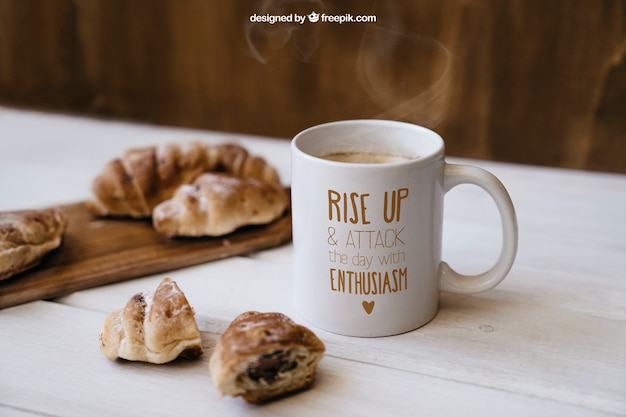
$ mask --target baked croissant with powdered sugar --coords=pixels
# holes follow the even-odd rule
[[[193,310],[184,294],[173,280],[165,277],[154,292],[140,292],[131,297],[124,307],[109,314],[104,321],[99,337],[101,350],[108,359],[114,360],[118,358],[133,361],[140,361],[161,364],[169,362],[179,357],[194,359],[203,353],[199,331]]]
[[[255,178],[239,177],[221,173],[204,173],[197,177],[193,184],[182,185],[175,193],[173,197],[154,207],[152,219],[154,228],[157,232],[170,236],[198,237],[203,236],[223,236],[243,226],[267,224],[282,216],[289,206],[289,193],[278,184],[261,181]]]
[[[222,172],[236,176],[255,178],[265,182],[279,184],[279,177],[275,169],[267,164],[263,158],[250,155],[245,148],[235,144],[222,144],[214,145],[195,141],[181,144],[174,143],[158,146],[151,146],[129,149],[120,157],[109,162],[95,179],[92,185],[93,197],[87,203],[88,208],[96,215],[141,218],[150,217],[155,206],[172,197],[178,186],[191,183],[203,172]]]
[[[56,249],[61,245],[68,223],[67,215],[62,209],[54,207],[45,209],[4,212],[0,213],[0,281],[36,266],[46,254]]]
[[[265,402],[309,388],[314,384],[318,362],[324,357],[325,345],[310,329],[296,323],[286,315],[278,312],[264,312],[248,311],[235,318],[221,336],[209,361],[209,367],[214,385],[222,395],[241,396],[248,402],[253,403]]]

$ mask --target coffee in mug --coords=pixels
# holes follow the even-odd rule
[[[445,163],[443,138],[431,130],[409,123],[381,120],[350,120],[319,125],[303,131],[292,140],[292,202],[295,305],[303,318],[318,328],[345,335],[369,337],[393,335],[416,329],[427,323],[437,314],[440,292],[473,293],[489,290],[502,281],[512,266],[516,255],[518,238],[515,211],[507,191],[496,177],[481,168]],[[444,195],[455,186],[464,183],[475,184],[487,191],[496,203],[501,218],[503,242],[499,259],[492,268],[477,276],[465,276],[454,271],[441,257]]]
[[[336,153],[332,153],[319,156],[323,159],[340,162],[357,163],[385,163],[394,162],[411,159],[411,157],[400,155],[382,153],[368,152],[338,152]]]

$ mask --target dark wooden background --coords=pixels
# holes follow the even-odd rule
[[[544,165],[626,173],[626,0],[319,0],[0,0],[0,104],[10,106],[288,138],[312,124],[347,118],[384,118],[408,121],[429,126],[445,136],[449,155]],[[377,23],[328,23],[250,23],[251,14],[311,13],[376,15]]]

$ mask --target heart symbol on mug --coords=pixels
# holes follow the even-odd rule
[[[374,301],[366,302],[368,301],[364,301],[363,300],[362,305],[365,311],[368,315],[372,313],[375,303]]]

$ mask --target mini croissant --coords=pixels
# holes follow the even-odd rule
[[[281,216],[289,205],[289,196],[282,187],[274,183],[265,182],[252,178],[234,176],[216,173],[205,173],[198,177],[193,184],[181,186],[172,198],[161,203],[154,209],[152,221],[156,231],[169,236],[219,236],[227,234],[245,225],[267,224]]]
[[[141,292],[134,295],[127,303],[125,307],[112,313],[107,316],[100,333],[100,348],[107,358],[112,360],[120,358],[132,361],[141,361],[159,364],[170,362],[178,357],[193,359],[202,354],[201,340],[198,327],[194,317],[194,313],[184,294],[171,278],[164,278],[154,292]]]
[[[212,145],[199,142],[182,143],[129,149],[119,158],[110,161],[94,180],[92,186],[93,198],[87,202],[88,208],[95,214],[101,216],[128,216],[136,218],[150,217],[154,206],[171,197],[180,185],[190,183],[203,172],[225,172],[233,175],[256,178],[273,183],[279,183],[279,178],[275,169],[268,165],[264,159],[250,155],[243,147],[233,144]]]

